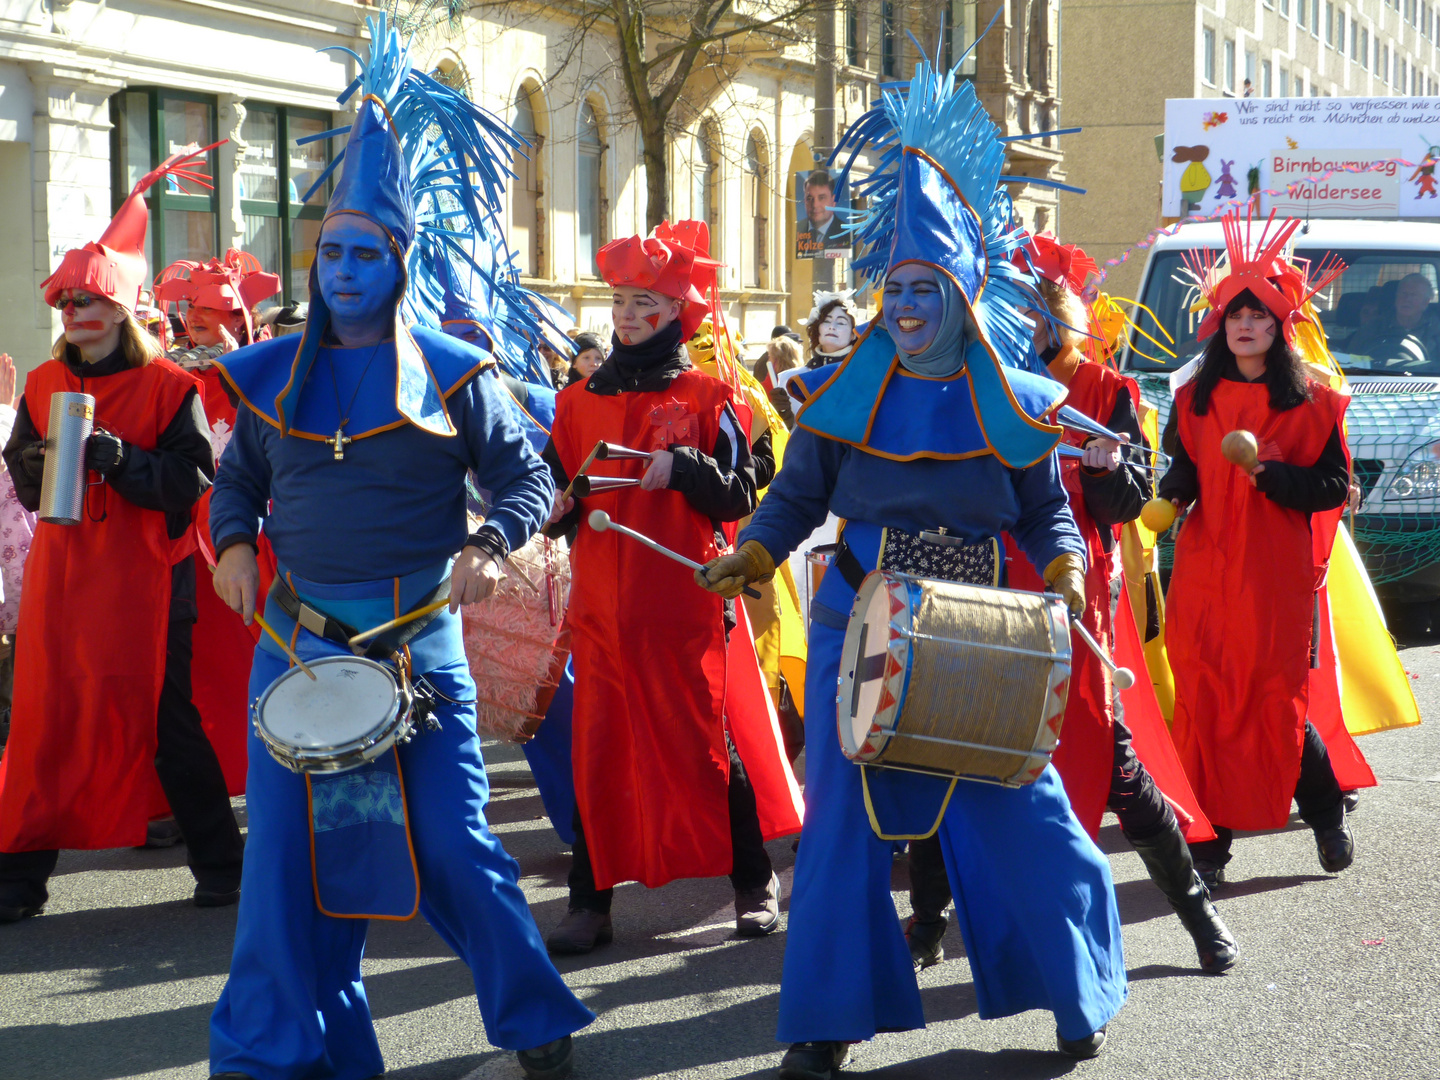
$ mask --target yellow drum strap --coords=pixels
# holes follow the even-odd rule
[[[878,838],[888,841],[907,841],[925,839],[934,835],[943,819],[959,778],[952,779],[933,823],[926,832],[914,835],[900,834],[888,834],[884,832],[877,818],[871,797],[868,782],[869,767],[862,764],[860,768],[862,776],[862,787],[865,806],[872,830]]]

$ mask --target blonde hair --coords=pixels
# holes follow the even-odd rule
[[[132,313],[126,310],[124,319],[119,325],[120,334],[119,345],[129,368],[139,368],[163,356],[159,341],[138,322]],[[52,359],[61,360],[65,359],[70,346],[63,331],[52,347]]]
[[[771,340],[767,348],[767,356],[774,368],[776,374],[801,366],[801,358],[800,347],[793,339],[783,336]]]
[[[1064,285],[1042,278],[1039,282],[1039,290],[1051,315],[1056,321],[1052,328],[1053,334],[1060,343],[1079,349],[1087,339],[1088,313],[1082,300]]]

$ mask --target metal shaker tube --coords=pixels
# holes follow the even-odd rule
[[[63,392],[52,393],[46,441],[46,452],[38,519],[53,524],[76,525],[81,523],[86,488],[85,447],[94,427],[95,398],[87,393]]]

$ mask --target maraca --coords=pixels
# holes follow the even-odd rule
[[[1157,534],[1164,532],[1173,524],[1177,515],[1177,508],[1170,500],[1162,498],[1155,498],[1147,502],[1141,510],[1140,519],[1146,528]]]
[[[1258,443],[1256,438],[1251,432],[1242,429],[1229,432],[1222,440],[1221,451],[1226,460],[1248,472],[1252,472],[1258,466]]]

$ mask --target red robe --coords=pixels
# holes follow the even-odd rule
[[[1111,788],[1114,759],[1113,683],[1109,672],[1078,635],[1072,633],[1072,673],[1060,741],[1052,760],[1061,777],[1078,820],[1093,837],[1097,836]],[[1174,754],[1158,710],[1141,699],[1147,690],[1153,701],[1153,689],[1145,678],[1123,696],[1134,750],[1176,810],[1188,839],[1197,840],[1213,836],[1181,771],[1165,767]],[[1062,478],[1076,523],[1086,546],[1088,566],[1085,580],[1086,606],[1081,623],[1113,657],[1117,640],[1110,602],[1111,560],[1102,543],[1102,527],[1090,516],[1085,501],[1078,458],[1061,458]],[[1074,366],[1063,353],[1050,367],[1058,378],[1069,372],[1067,404],[1103,424],[1109,422],[1121,393],[1130,395],[1138,416],[1139,394],[1137,383],[1100,364],[1083,360]],[[1042,577],[1006,534],[1008,582],[1011,588],[1045,591]],[[1067,429],[1066,441],[1081,446],[1089,436]]]
[[[767,840],[799,830],[798,798],[772,711],[743,704],[768,701],[751,646],[748,666],[726,646],[721,599],[695,586],[692,571],[613,531],[595,532],[583,515],[572,555],[573,578],[568,615],[576,676],[573,729],[573,764],[577,801],[599,888],[634,879],[652,888],[677,878],[717,876],[731,871],[726,722],[756,790],[762,830]],[[551,437],[567,474],[574,476],[598,439],[646,451],[682,444],[712,452],[731,389],[712,377],[690,369],[663,391],[601,396],[578,384],[560,393]],[[718,554],[712,524],[678,492],[630,487],[584,499],[585,515],[596,509],[699,563]],[[643,462],[616,460],[593,463],[590,476],[640,476]],[[751,642],[744,622],[731,633],[731,645]]]
[[[244,794],[247,763],[248,714],[248,685],[253,649],[260,633],[258,624],[249,626],[215,594],[208,568],[213,557],[213,540],[208,529],[209,490],[196,506],[195,520],[200,542],[196,584],[197,616],[193,631],[192,700],[201,714],[204,731],[215,749],[231,795]],[[217,459],[233,431],[237,412],[227,396],[218,369],[212,367],[192,373],[201,380],[203,400]],[[273,571],[266,575],[262,569],[262,590],[257,603],[261,605]]]
[[[1313,466],[1343,416],[1349,399],[1312,381],[1312,403],[1281,412],[1271,410],[1266,385],[1223,380],[1215,387],[1206,416],[1192,413],[1193,384],[1182,388],[1175,399],[1179,437],[1197,469],[1200,494],[1177,538],[1175,564],[1167,596],[1167,644],[1177,692],[1172,736],[1202,806],[1213,823],[1244,831],[1277,828],[1286,823],[1299,773],[1304,727],[1310,707],[1312,629],[1317,592],[1321,590],[1342,508],[1310,515],[1282,507],[1251,486],[1245,474],[1222,457],[1219,444],[1230,430],[1246,429],[1258,436],[1261,459]],[[1374,785],[1374,778],[1342,723],[1326,723],[1316,714],[1342,789]]]
[[[27,563],[19,617],[11,735],[0,769],[0,851],[113,848],[143,844],[151,812],[164,804],[154,766],[158,704],[164,674],[172,566],[194,550],[193,530],[178,542],[169,540],[164,512],[144,509],[118,496],[91,473],[84,521],[76,526],[39,523]],[[24,399],[37,432],[47,433],[50,396],[57,391],[86,392],[96,397],[95,423],[137,447],[152,450],[198,380],[166,360],[85,382],[54,359],[29,373]]]

